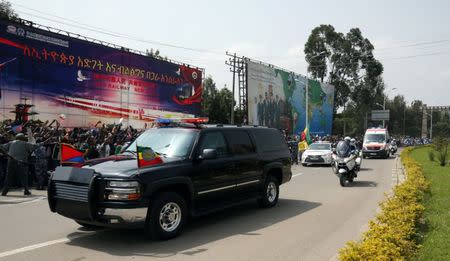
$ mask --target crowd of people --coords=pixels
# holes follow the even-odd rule
[[[37,189],[44,189],[48,181],[48,173],[56,168],[60,163],[60,156],[59,152],[61,143],[66,143],[71,145],[84,153],[84,158],[88,160],[118,154],[143,131],[134,128],[131,126],[125,127],[120,124],[105,124],[100,121],[90,128],[70,128],[62,127],[57,120],[51,122],[33,121],[28,121],[24,123],[10,120],[5,120],[0,125],[0,186],[3,196],[7,195],[8,191],[11,186],[21,185],[25,188],[24,195],[30,194],[29,189],[29,185],[36,184]]]

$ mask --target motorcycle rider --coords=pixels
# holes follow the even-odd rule
[[[359,151],[360,150],[357,145],[356,139],[355,138],[351,138],[350,142],[351,150],[355,153],[357,157],[356,162],[357,166],[357,170],[359,171],[361,166],[361,159]]]

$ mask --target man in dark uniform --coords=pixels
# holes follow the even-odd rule
[[[35,150],[34,149],[35,161],[35,171],[37,182],[37,189],[39,190],[43,190],[45,185],[47,184],[47,157],[46,155],[47,149],[44,145],[37,143],[39,144]]]
[[[30,195],[31,193],[28,187],[28,155],[38,146],[27,142],[27,139],[25,135],[21,133],[16,135],[16,139],[0,146],[2,150],[8,153],[7,172],[4,186],[2,192],[1,196],[6,196],[8,192],[13,179],[13,175],[17,175],[21,183],[24,188],[24,195]]]

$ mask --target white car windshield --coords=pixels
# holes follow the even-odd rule
[[[315,144],[311,144],[309,147],[310,150],[331,150],[331,144],[325,144],[313,143]]]

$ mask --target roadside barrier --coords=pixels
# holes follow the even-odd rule
[[[422,172],[422,168],[420,164],[410,157],[410,153],[414,148],[406,148],[401,154],[401,160],[406,172],[406,180],[393,189],[393,195],[385,199],[380,205],[380,211],[373,220],[369,221],[369,229],[362,235],[362,239],[358,242],[350,241],[339,251],[339,259],[344,261],[363,260],[408,260],[414,255],[419,246],[417,242],[418,236],[417,227],[421,224],[424,210],[424,206],[421,203],[425,193],[428,189],[429,185]]]

